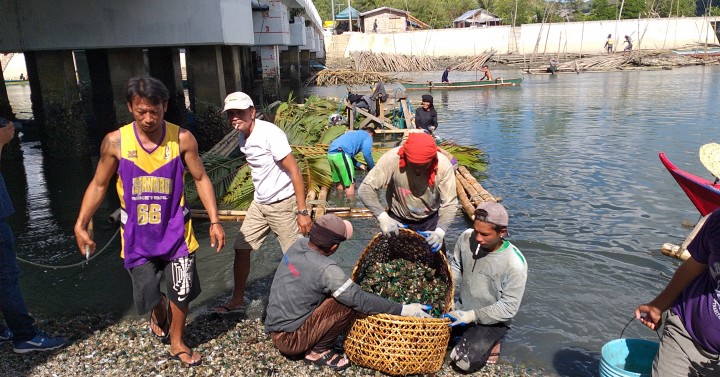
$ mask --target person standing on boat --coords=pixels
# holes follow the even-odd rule
[[[391,149],[382,156],[360,185],[359,192],[360,199],[379,221],[381,232],[387,236],[398,234],[400,227],[420,231],[433,251],[440,249],[445,252],[444,236],[456,214],[457,198],[455,173],[451,161],[438,150],[435,140],[431,135],[421,132],[409,134],[406,142],[402,146]],[[386,187],[386,201],[390,207],[386,210],[380,202],[376,192]]]
[[[352,236],[353,230],[351,223],[331,214],[327,214],[318,218],[312,226],[308,238],[300,238],[287,250],[274,275],[266,309],[265,328],[277,349],[285,355],[304,355],[304,362],[340,371],[347,369],[351,364],[347,357],[334,349],[338,336],[346,332],[356,311],[365,314],[385,313],[395,315],[429,318],[429,306],[417,303],[404,305],[363,290],[357,283],[352,281],[330,256],[336,252],[341,244]]]
[[[456,290],[459,294],[459,301],[454,304],[454,310],[442,316],[451,319],[452,334],[451,339],[451,360],[456,367],[467,372],[473,372],[488,364],[496,363],[500,353],[501,341],[509,330],[512,320],[518,311],[523,297],[527,279],[527,263],[522,253],[513,244],[506,240],[509,218],[507,211],[502,204],[494,202],[487,202],[479,204],[474,213],[473,228],[467,230],[460,235],[453,251],[448,257]]]
[[[251,168],[252,181],[255,189],[253,198],[234,244],[235,254],[233,266],[234,289],[230,301],[214,309],[218,313],[227,313],[240,309],[244,304],[244,294],[251,263],[250,252],[260,248],[270,231],[276,234],[283,254],[298,237],[298,233],[306,234],[310,231],[311,219],[305,200],[305,192],[303,178],[285,133],[275,124],[255,118],[256,111],[252,99],[244,92],[233,92],[225,98],[223,112],[227,114],[228,121],[240,134],[239,147]]]
[[[627,44],[624,49],[624,51],[632,51],[633,46],[632,43],[631,37],[629,35],[625,35],[624,38],[625,39],[623,43],[626,44]]]
[[[613,46],[614,42],[611,34],[608,34],[605,45],[604,46],[606,49],[608,54],[612,54],[613,52]]]
[[[7,327],[0,324],[0,344],[12,342],[14,353],[25,353],[35,351],[48,351],[62,347],[67,344],[67,339],[63,337],[50,337],[43,332],[37,330],[34,325],[34,320],[27,310],[19,284],[19,269],[16,262],[15,241],[13,233],[6,220],[15,212],[2,175],[0,172],[0,310],[5,320]],[[15,136],[15,128],[13,123],[0,118],[0,156],[4,146],[8,144]]]
[[[349,131],[332,141],[328,149],[327,157],[330,167],[333,182],[336,186],[338,191],[344,190],[349,199],[355,198],[355,168],[365,171],[371,170],[375,166],[372,154],[373,137],[376,131],[371,127],[366,127],[362,130]],[[355,157],[361,151],[366,164],[363,164],[356,160]]]
[[[415,125],[417,129],[422,129],[431,134],[436,130],[438,126],[437,119],[437,113],[434,107],[433,100],[433,96],[426,94],[422,96],[421,108],[420,106],[416,111],[415,116]]]
[[[444,83],[449,83],[449,73],[451,69],[451,68],[449,65],[444,71],[441,78],[441,82]]]
[[[691,256],[676,271],[663,291],[649,303],[639,305],[635,310],[635,317],[650,329],[657,331],[664,321],[664,329],[659,351],[654,358],[652,376],[720,376],[720,367],[718,363],[720,359],[720,209],[710,214],[702,227],[687,248]]]
[[[170,338],[170,357],[179,361],[185,366],[201,365],[201,356],[190,349],[183,339],[189,304],[202,292],[196,266],[195,250],[199,247],[194,235],[190,214],[184,195],[184,180],[187,168],[195,183],[199,196],[210,218],[209,232],[211,245],[219,252],[225,244],[225,234],[219,219],[214,191],[199,154],[196,140],[190,132],[163,119],[168,107],[169,91],[160,80],[146,76],[130,78],[126,86],[127,106],[135,121],[107,134],[101,145],[100,157],[95,174],[85,193],[74,229],[77,244],[82,255],[95,251],[96,244],[89,235],[87,229],[89,223],[104,197],[113,175],[117,173],[117,190],[121,204],[122,240],[121,256],[132,280],[134,301],[140,314],[150,313],[150,332],[163,340]],[[164,274],[167,294],[161,291],[160,285]]]
[[[483,71],[484,75],[480,80],[480,81],[489,80],[487,81],[492,81],[493,79],[493,77],[489,69],[488,64],[487,66],[486,64],[482,66],[481,71],[482,73]]]

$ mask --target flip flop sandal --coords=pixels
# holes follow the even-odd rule
[[[194,367],[198,366],[202,364],[202,359],[200,359],[191,363],[186,362],[181,359],[180,356],[181,355],[185,354],[189,356],[192,361],[194,354],[195,353],[191,350],[188,352],[184,351],[178,352],[179,353],[172,355],[174,354],[169,353],[170,358],[181,362],[182,366],[187,368]]]
[[[239,313],[243,312],[243,307],[241,306],[234,308],[232,308],[226,305],[221,305],[217,307],[213,310],[214,315],[215,314],[226,314]]]
[[[322,367],[325,366],[337,372],[340,372],[345,370],[351,366],[351,362],[347,359],[345,355],[336,351],[332,349],[316,360],[311,360],[304,357],[304,362],[309,365],[314,365],[318,367]],[[347,360],[346,364],[342,366],[337,366],[343,358]]]
[[[170,326],[169,313],[169,309],[167,304],[164,312],[166,312],[165,319],[162,324],[157,321],[153,316],[153,312],[151,310],[150,318],[151,326],[149,326],[149,330],[151,334],[163,341],[167,341],[169,338]],[[161,330],[162,334],[158,334],[153,330],[152,325],[153,325]],[[167,297],[163,294],[162,299],[167,301]]]

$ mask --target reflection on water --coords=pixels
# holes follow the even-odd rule
[[[438,135],[482,148],[488,154],[489,166],[484,186],[503,199],[510,212],[511,240],[524,252],[529,264],[528,285],[523,304],[503,349],[503,359],[567,376],[597,375],[598,353],[603,344],[618,337],[636,305],[649,300],[663,288],[679,263],[659,253],[663,242],[681,242],[688,231],[680,226],[681,220],[696,221],[698,214],[656,157],[661,150],[680,168],[709,177],[697,158],[698,147],[718,136],[717,116],[720,97],[719,67],[699,67],[668,71],[620,72],[599,74],[526,76],[521,88],[433,92],[440,125]],[[79,259],[72,238],[72,224],[90,173],[78,168],[72,178],[43,186],[41,175],[48,182],[47,165],[27,154],[40,152],[25,144],[28,216],[12,223],[19,239],[25,240],[34,229],[48,229],[45,238],[22,241],[19,254],[62,264]],[[133,313],[128,276],[122,269],[116,247],[77,271],[42,270],[24,265],[23,284],[33,310],[48,313],[87,310],[109,310]],[[232,253],[230,246],[217,255],[209,247],[206,222],[196,222],[195,227],[201,246],[199,264],[203,293],[198,303],[215,303],[230,293]],[[255,314],[259,313],[280,254],[274,238],[255,254],[248,296]],[[349,274],[368,239],[379,230],[374,220],[355,219],[356,237],[344,244],[335,256]],[[99,245],[105,244],[116,228],[102,220],[114,207],[108,199],[95,218]],[[626,330],[625,337],[656,339],[655,334],[635,322]],[[450,247],[468,224],[460,215],[446,236]],[[310,88],[308,92],[342,98],[348,88]],[[474,72],[453,72],[454,80],[473,79]],[[438,78],[441,72],[413,75],[417,80]],[[232,243],[238,225],[228,223],[225,227]],[[422,91],[408,93],[411,101],[418,104]],[[518,72],[494,70],[494,75],[517,76]],[[390,83],[387,91],[392,94],[397,86]],[[16,204],[23,201],[14,190]]]

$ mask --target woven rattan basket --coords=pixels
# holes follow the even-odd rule
[[[423,374],[436,373],[442,366],[450,335],[449,319],[403,317],[389,314],[378,314],[369,316],[358,315],[353,321],[344,343],[345,352],[353,363],[393,375]],[[447,312],[451,308],[454,295],[454,289],[447,260],[441,252],[432,253],[429,248],[423,251],[405,250],[393,246],[397,245],[399,238],[393,237],[389,239],[378,234],[369,243],[361,255],[352,273],[353,280],[358,283],[362,281],[366,270],[371,264],[385,262],[400,258],[415,262],[421,262],[436,269],[438,275],[446,279],[449,286],[442,311]],[[399,237],[422,237],[415,232],[402,229]]]

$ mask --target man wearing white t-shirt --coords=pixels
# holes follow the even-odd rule
[[[252,99],[244,92],[235,92],[228,95],[224,102],[224,110],[232,126],[240,132],[239,146],[251,168],[252,179],[255,188],[254,199],[250,205],[234,245],[235,255],[233,267],[234,277],[234,290],[231,300],[215,309],[219,313],[227,313],[238,309],[244,304],[244,292],[250,269],[250,251],[259,249],[271,229],[277,236],[283,253],[291,246],[298,237],[298,232],[304,235],[308,234],[312,223],[306,205],[303,178],[283,130],[269,122],[255,119],[255,109]]]

